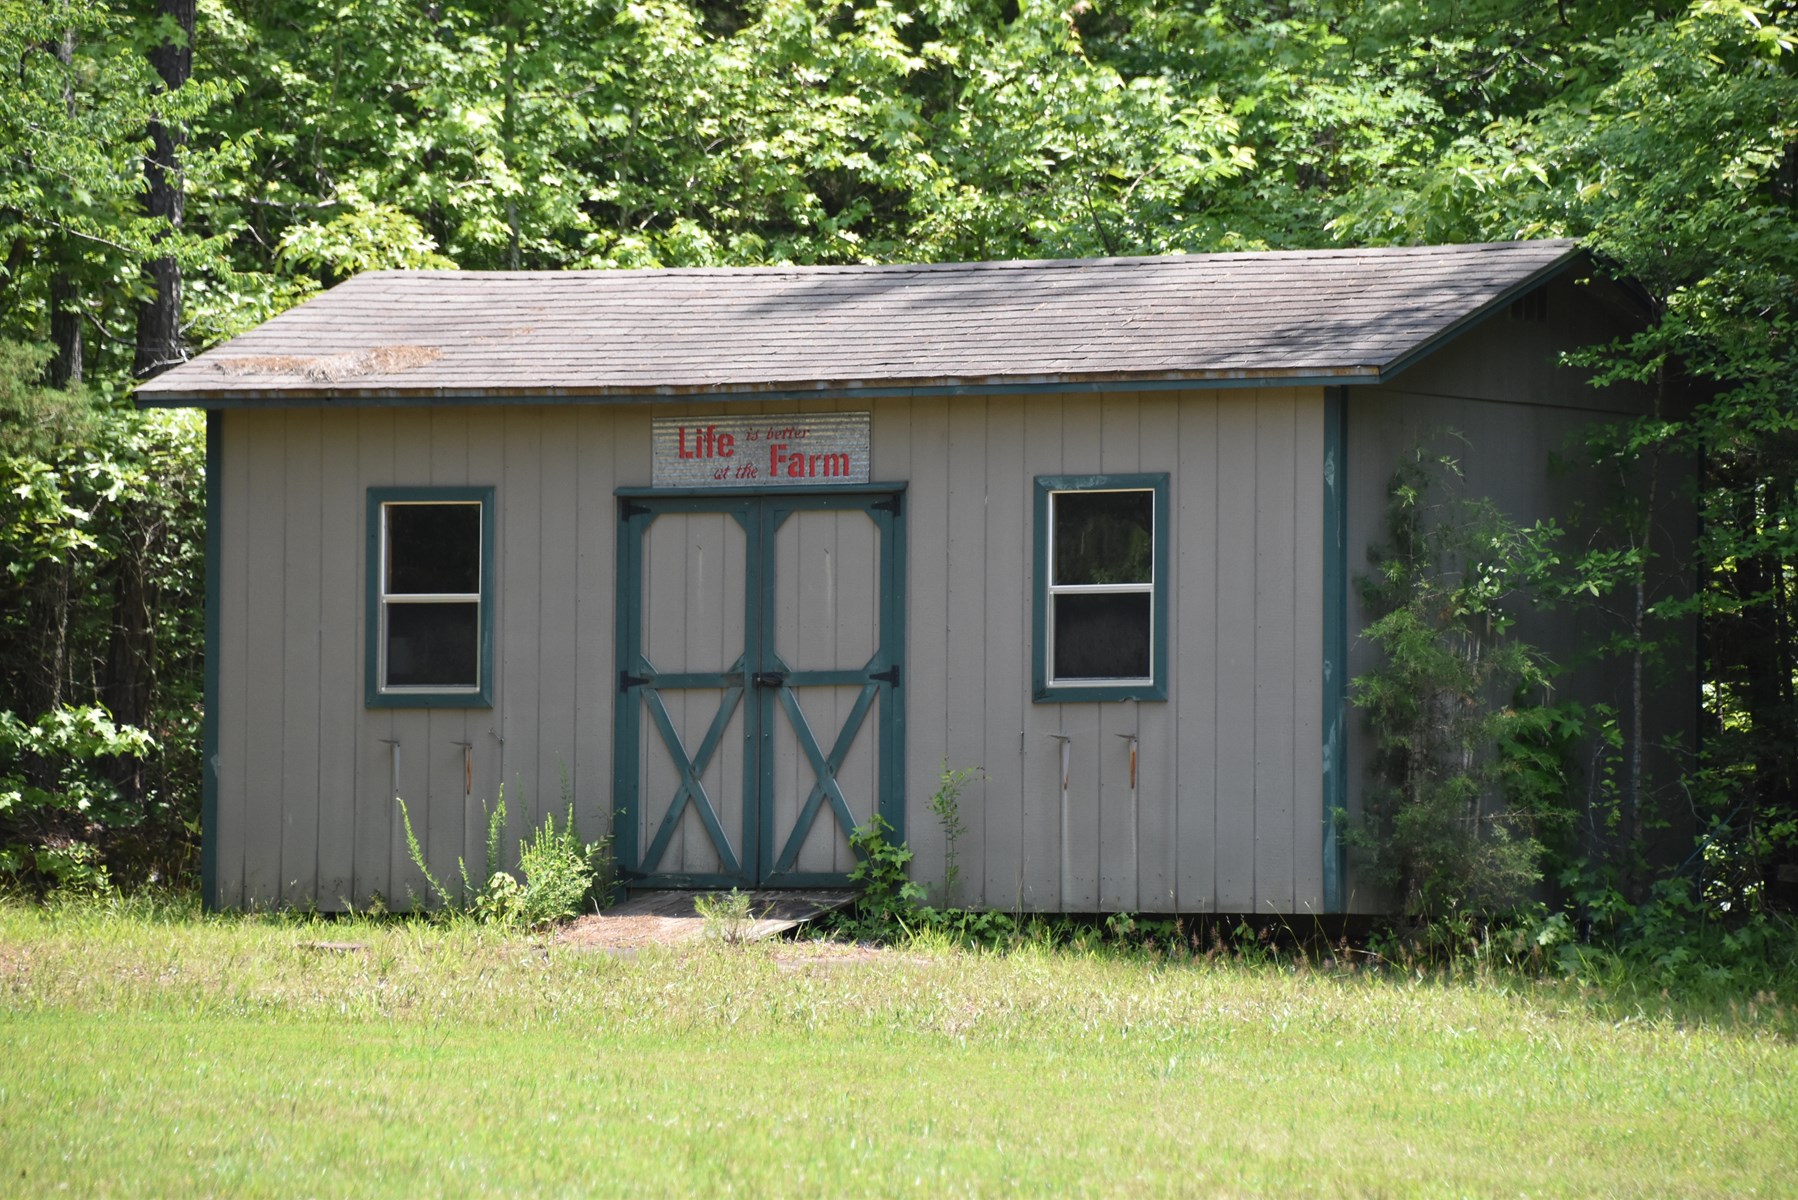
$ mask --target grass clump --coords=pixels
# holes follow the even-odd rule
[[[447,888],[431,870],[412,828],[404,801],[397,797],[408,855],[444,914],[469,917],[484,923],[540,928],[578,916],[589,901],[599,902],[609,890],[601,884],[605,863],[609,861],[609,838],[585,843],[577,832],[572,801],[565,782],[566,816],[559,827],[554,812],[547,813],[541,826],[517,843],[517,873],[502,868],[502,847],[507,825],[507,812],[503,786],[487,816],[485,872],[478,883],[472,880],[464,860],[458,859],[461,889]]]
[[[733,888],[727,893],[707,893],[694,896],[694,911],[702,920],[705,938],[731,946],[745,945],[756,919],[752,909],[752,899],[749,893]]]

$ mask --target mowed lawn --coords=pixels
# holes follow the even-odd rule
[[[1798,997],[1761,994],[1704,1014],[1503,975],[1461,979],[1158,960],[1103,951],[1027,947],[1003,956],[924,947],[872,952],[784,943],[646,953],[628,961],[538,938],[404,922],[320,922],[0,905],[0,1194],[239,1196],[1073,1194],[1118,1195],[1798,1195]]]

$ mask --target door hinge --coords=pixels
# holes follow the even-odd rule
[[[649,515],[653,512],[650,507],[625,498],[621,503],[620,511],[622,519],[627,520],[637,516]]]
[[[633,687],[651,684],[654,680],[654,676],[637,676],[621,670],[619,677],[619,692],[626,692]]]
[[[870,505],[870,509],[885,511],[897,518],[902,515],[902,505],[903,497],[902,493],[894,493],[885,500],[877,501]]]
[[[886,683],[896,688],[900,686],[901,680],[901,669],[898,664],[894,664],[885,671],[874,673],[869,676],[870,681]]]

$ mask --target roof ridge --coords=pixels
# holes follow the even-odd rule
[[[1578,246],[1577,238],[1546,238],[1476,243],[1309,248],[1256,251],[1177,252],[1158,255],[975,260],[971,261],[804,264],[793,263],[726,266],[498,270],[447,268],[384,268],[359,273],[345,283],[376,278],[430,278],[514,281],[602,277],[727,277],[829,274],[996,272],[1019,270],[1083,270],[1244,261],[1284,261],[1461,254],[1538,248],[1563,250]]]

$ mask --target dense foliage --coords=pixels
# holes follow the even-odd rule
[[[11,871],[39,849],[93,842],[114,867],[178,869],[194,815],[199,435],[194,423],[133,413],[131,381],[360,269],[389,266],[578,267],[965,259],[1576,236],[1637,289],[1650,319],[1640,336],[1583,356],[1601,380],[1643,380],[1668,400],[1650,419],[1594,433],[1583,453],[1618,485],[1603,537],[1570,554],[1560,588],[1619,614],[1611,651],[1634,664],[1635,700],[1616,714],[1617,828],[1580,887],[1586,909],[1635,907],[1658,886],[1637,849],[1670,804],[1695,812],[1705,839],[1677,884],[1699,913],[1756,911],[1798,836],[1798,520],[1798,97],[1791,0],[1758,5],[1729,0],[1186,0],[1006,0],[681,2],[677,0],[280,0],[0,0],[0,386],[7,485],[0,502],[6,597],[0,620],[0,836]],[[1703,621],[1705,754],[1676,778],[1653,778],[1640,711],[1663,623],[1682,611],[1646,584],[1656,565],[1646,512],[1677,480],[1674,457],[1701,459],[1697,616]]]
[[[1491,913],[1516,908],[1541,881],[1550,843],[1570,825],[1581,793],[1572,775],[1563,728],[1585,733],[1583,712],[1571,704],[1553,705],[1550,667],[1543,653],[1515,634],[1520,595],[1531,591],[1560,531],[1550,524],[1520,529],[1486,501],[1457,494],[1455,459],[1447,453],[1433,460],[1422,446],[1393,474],[1384,543],[1374,548],[1372,568],[1359,582],[1373,620],[1363,634],[1383,651],[1379,666],[1354,681],[1353,702],[1367,714],[1372,735],[1372,775],[1364,792],[1365,824],[1349,832],[1365,848],[1376,882],[1390,891],[1407,913],[1438,921],[1465,912]]]

